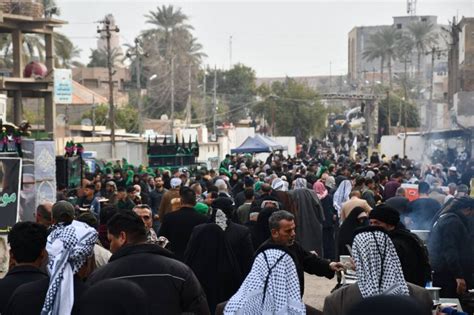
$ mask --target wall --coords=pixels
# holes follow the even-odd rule
[[[380,147],[380,152],[390,157],[397,154],[402,157],[403,151],[403,139],[394,134],[390,136],[382,136]],[[419,160],[423,159],[422,158],[424,147],[424,141],[419,134],[415,135],[409,135],[407,139],[406,150],[406,154],[409,159]]]
[[[109,137],[75,137],[71,138],[56,138],[56,151],[58,155],[64,155],[64,144],[71,139],[76,143],[81,143],[84,147],[85,151],[97,151],[97,159],[111,160],[111,145]],[[132,164],[136,165],[143,164],[148,165],[148,158],[146,153],[147,147],[147,141],[140,142],[128,139],[118,138],[116,141],[116,159],[119,160],[125,158]]]
[[[457,118],[457,121],[464,127],[474,127],[474,92],[459,92],[454,95],[454,104],[453,108]]]
[[[284,145],[286,145],[288,148],[287,154],[292,156],[296,155],[296,138],[294,137],[269,137],[278,143]]]

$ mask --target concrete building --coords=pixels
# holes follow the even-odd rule
[[[119,32],[111,32],[110,43],[111,50],[123,56],[123,51],[120,44],[120,37]],[[107,51],[107,45],[106,32],[101,32],[99,37],[97,41],[97,49],[103,51]],[[110,23],[110,29],[115,29],[117,26],[115,19],[115,17],[111,14],[109,14],[104,17],[104,20],[108,20]],[[115,62],[115,66],[120,66],[121,64],[120,58],[116,58]]]
[[[108,69],[104,67],[94,67],[92,68],[84,67],[82,68],[73,68],[73,80],[78,82],[89,89],[108,99],[109,97]],[[119,68],[117,67],[113,76],[114,92],[114,98],[115,102],[119,107],[128,104],[128,94],[126,88],[126,82],[130,81],[130,71],[125,68]]]
[[[463,127],[470,128],[474,128],[474,35],[474,18],[463,18],[455,27],[453,31],[453,44],[449,56],[450,56],[449,65],[450,65],[449,74],[449,102],[452,107],[451,115],[456,119],[457,123]]]
[[[444,39],[446,34],[443,28],[448,26],[437,24],[437,16],[401,16],[397,17],[393,17],[392,25],[366,26],[355,27],[348,33],[348,78],[353,82],[359,83],[370,79],[374,72],[379,74],[381,66],[380,60],[368,61],[362,56],[370,40],[371,35],[387,27],[394,27],[402,31],[407,31],[407,26],[414,22],[430,23],[434,25],[434,31],[438,38],[436,47],[447,53],[447,44]],[[429,81],[431,65],[431,56],[424,54],[422,57],[420,70],[424,79]],[[441,54],[435,61],[435,72],[440,73],[447,73],[447,54]],[[417,53],[415,49],[412,55],[407,62],[407,71],[414,74],[417,70]],[[392,63],[392,70],[393,74],[404,73],[405,63],[395,59]],[[385,74],[383,79],[388,79],[388,70],[385,64],[384,69]]]

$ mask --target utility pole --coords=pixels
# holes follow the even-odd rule
[[[206,87],[206,83],[207,71],[208,70],[204,69],[204,78],[202,80],[202,103],[204,110],[206,107],[206,92],[207,94]],[[205,112],[205,113],[207,117],[207,109]]]
[[[390,90],[387,90],[386,95],[387,93],[387,113],[388,129],[388,133],[390,136],[391,132],[391,114],[390,97]]]
[[[433,100],[434,78],[434,68],[435,58],[437,55],[439,59],[440,58],[442,51],[436,47],[433,46],[430,52],[426,53],[427,54],[431,54],[431,70],[430,77],[429,100],[428,105],[426,108],[427,130],[429,132],[432,130],[433,126]]]
[[[143,113],[141,91],[141,55],[139,51],[139,45],[140,41],[137,37],[135,40],[135,52],[136,60],[135,64],[136,68],[136,76],[137,96],[138,114],[139,118],[138,125],[138,131],[141,138],[143,131]]]
[[[107,44],[107,61],[108,73],[109,95],[109,123],[111,130],[111,158],[114,159],[116,151],[115,144],[115,114],[113,88],[113,81],[112,77],[114,73],[113,72],[112,53],[110,44],[111,34],[113,32],[119,32],[119,28],[116,26],[112,30],[111,23],[108,17],[106,17],[105,20],[100,22],[103,26],[103,28],[98,28],[97,32],[100,34],[105,33]]]
[[[232,69],[232,34],[229,38],[229,56],[230,68],[228,69]]]
[[[217,70],[215,66],[214,74],[214,78],[213,97],[213,132],[217,140],[216,125],[216,120],[217,102]]]
[[[95,136],[96,124],[95,109],[96,111],[95,96],[96,95],[93,95],[92,110],[92,136]]]
[[[171,57],[171,113],[170,117],[171,123],[170,125],[171,129],[171,138],[173,142],[174,140],[174,107],[175,97],[174,74],[174,57],[175,56]]]
[[[191,74],[192,76],[191,68],[191,64],[189,64],[188,69],[188,97],[186,109],[186,123],[188,128],[191,123],[191,94],[192,90],[191,83]]]
[[[329,66],[329,91],[331,94],[332,88],[332,61],[330,61]]]

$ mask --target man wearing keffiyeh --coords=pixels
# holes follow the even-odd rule
[[[44,315],[49,314],[53,315],[70,314],[74,303],[73,286],[73,275],[77,273],[92,254],[94,245],[97,241],[98,235],[97,231],[86,224],[85,223],[73,220],[70,224],[63,222],[59,223],[53,227],[52,231],[48,237],[46,248],[49,256],[48,271],[50,275],[50,282],[41,314]],[[65,201],[57,202],[53,208],[53,220],[55,212],[59,208],[68,208],[70,204]]]
[[[70,314],[74,303],[73,286],[73,277],[80,269],[92,254],[94,245],[97,241],[98,235],[97,231],[89,226],[85,223],[73,220],[70,225],[58,224],[49,235],[46,248],[49,256],[48,271],[50,275],[50,283],[43,308],[41,312],[42,315],[55,315]]]
[[[323,315],[347,314],[350,309],[363,299],[380,295],[392,295],[411,296],[424,310],[424,314],[431,314],[432,301],[430,296],[426,289],[407,282],[405,281],[399,259],[394,246],[388,235],[381,228],[375,227],[370,227],[357,231],[353,243],[352,248],[357,278],[357,283],[346,286],[337,290],[325,299]]]
[[[49,258],[47,267],[50,278],[26,284],[19,287],[12,296],[8,304],[5,314],[40,315],[65,315],[74,314],[78,311],[74,305],[85,290],[85,286],[80,279],[87,276],[89,269],[94,246],[98,237],[98,232],[85,223],[74,220],[74,207],[66,201],[60,201],[53,206],[52,213],[53,226],[47,240],[46,248]]]

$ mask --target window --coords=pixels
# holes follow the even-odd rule
[[[402,23],[401,25],[400,23],[396,25],[397,29],[402,29]]]

